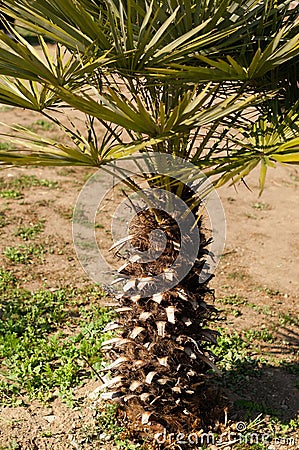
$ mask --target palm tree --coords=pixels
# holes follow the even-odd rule
[[[213,293],[208,286],[209,276],[200,279],[207,254],[208,238],[204,238],[201,215],[202,198],[195,194],[194,186],[201,186],[203,172],[215,187],[243,179],[260,164],[260,189],[263,190],[267,169],[279,163],[299,163],[298,84],[296,78],[299,58],[298,7],[293,8],[289,1],[271,0],[169,0],[165,1],[121,0],[7,0],[0,11],[16,20],[17,25],[38,35],[42,56],[16,31],[14,40],[0,32],[0,102],[38,112],[61,127],[71,141],[56,142],[19,127],[12,127],[6,137],[16,144],[12,150],[0,151],[1,165],[72,165],[97,167],[110,172],[117,170],[117,160],[132,159],[138,166],[141,158],[148,166],[148,172],[140,171],[151,192],[160,188],[156,196],[147,195],[148,208],[137,208],[130,230],[130,241],[134,248],[119,271],[126,282],[123,293],[118,296],[117,320],[110,328],[120,328],[118,336],[103,345],[112,359],[106,386],[110,391],[103,396],[122,402],[132,420],[141,417],[143,422],[156,421],[174,430],[190,428],[196,423],[209,420],[207,411],[212,408],[206,381],[209,368],[217,370],[214,359],[208,348],[208,342],[216,342],[216,333],[207,327],[218,316],[212,305]],[[194,244],[194,223],[200,243],[188,272],[173,283],[176,275],[167,272],[177,259],[183,246],[191,251]],[[162,190],[182,200],[195,220],[188,223],[188,215],[183,215],[184,234],[168,210],[169,197],[163,197]],[[140,260],[140,254],[151,249],[150,234],[157,229],[163,231],[166,243],[160,256],[150,263]],[[61,113],[71,108],[86,114],[86,129],[82,132],[66,124]],[[139,181],[127,175],[125,183],[137,192]],[[45,39],[53,41],[56,50],[54,56],[49,50]],[[179,176],[172,164],[183,160]],[[188,250],[177,269],[188,264]],[[99,124],[106,130],[101,139],[97,133]],[[153,279],[163,281],[163,290],[159,283],[149,283]],[[166,167],[160,171],[161,154]]]

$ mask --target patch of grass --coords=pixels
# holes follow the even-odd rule
[[[290,325],[294,325],[298,326],[299,325],[299,321],[298,317],[295,317],[289,314],[279,314],[279,322],[281,326]]]
[[[242,311],[238,309],[235,309],[231,311],[232,315],[235,317],[239,317],[243,315]]]
[[[256,220],[259,218],[253,214],[249,213],[245,213],[244,215],[249,219]]]
[[[270,210],[271,208],[269,204],[267,203],[261,202],[257,202],[252,205],[252,208],[262,211]]]
[[[0,188],[11,189],[19,189],[21,190],[26,188],[30,188],[36,186],[42,187],[55,188],[58,186],[58,182],[50,180],[37,178],[35,175],[20,175],[22,176],[8,178],[6,179],[0,178]]]
[[[13,199],[17,199],[22,198],[22,194],[18,191],[14,190],[4,190],[0,191],[0,197],[2,198]]]
[[[230,294],[230,295],[219,298],[217,300],[223,304],[228,305],[238,306],[247,304],[247,301],[245,297],[240,296],[236,294]]]
[[[0,150],[10,150],[12,148],[12,144],[9,142],[0,142]]]
[[[0,270],[0,308],[1,312],[0,333],[0,397],[3,403],[16,403],[20,398],[20,394],[43,399],[51,398],[55,389],[65,401],[72,401],[71,388],[79,384],[88,376],[92,376],[97,369],[101,368],[103,359],[101,351],[101,343],[112,334],[103,334],[103,328],[113,318],[113,313],[106,308],[101,308],[90,305],[86,298],[86,304],[78,309],[77,302],[78,297],[90,296],[90,292],[85,293],[74,289],[60,289],[56,291],[41,290],[34,293],[19,287],[17,280],[11,272]]]
[[[36,127],[41,128],[44,130],[49,131],[53,126],[53,124],[49,121],[45,119],[38,119],[33,123],[33,127],[36,128]]]
[[[267,305],[260,306],[250,302],[246,305],[248,306],[260,314],[262,313],[262,314],[274,317],[276,316],[276,311],[272,308]]]
[[[59,207],[58,209],[57,207],[57,211],[61,217],[65,219],[70,220],[73,218],[73,208],[69,207]]]
[[[7,224],[8,223],[4,212],[0,212],[0,228],[4,228]]]
[[[232,334],[227,334],[227,330],[219,329],[220,335],[217,340],[217,346],[213,345],[211,347],[212,352],[216,355],[219,360],[218,365],[221,370],[230,371],[235,370],[245,363],[251,364],[255,365],[255,362],[250,358],[249,353],[249,344],[244,340],[240,334],[236,332]]]
[[[273,342],[274,339],[269,330],[245,330],[241,332],[236,332],[228,334],[228,330],[219,328],[220,335],[217,340],[218,345],[210,345],[209,348],[217,358],[217,365],[223,373],[221,384],[234,387],[240,383],[248,381],[248,376],[260,376],[262,372],[262,365],[265,361],[262,354],[259,354],[259,351],[256,347],[256,341],[269,342]],[[254,357],[251,356],[254,352]]]
[[[246,417],[244,417],[244,421],[235,423],[246,427],[241,430],[241,432],[234,428],[228,433],[217,435],[215,436],[223,449],[227,441],[228,448],[232,448],[237,450],[267,450],[279,448],[295,448],[296,443],[296,439],[289,434],[296,431],[298,427],[298,420],[291,419],[288,423],[282,423],[276,416],[269,417],[269,414],[273,414],[273,410],[264,404],[260,404],[253,402],[244,400],[240,400],[235,403],[243,408],[247,409]],[[255,414],[261,410],[266,411],[268,415],[267,419],[263,418],[264,413]],[[232,447],[229,446],[234,442]]]
[[[248,277],[246,274],[245,274],[241,272],[237,271],[233,271],[233,272],[228,273],[228,278],[234,279],[237,280],[243,281],[249,278]]]
[[[104,409],[100,411],[100,413],[98,423],[99,428],[103,430],[104,431],[112,431],[118,434],[124,430],[117,422],[116,415],[118,407],[116,404],[114,404],[106,403]]]
[[[75,173],[75,169],[71,167],[64,167],[58,171],[58,175],[63,176],[69,176],[71,174]]]
[[[246,409],[246,415],[245,419],[252,417],[253,413],[269,414],[270,415],[277,416],[279,413],[279,411],[272,409],[274,408],[270,408],[263,402],[259,403],[249,400],[240,399],[235,401],[235,404],[239,407],[243,409]]]
[[[0,112],[5,112],[9,111],[14,107],[10,106],[2,105],[0,107]]]
[[[15,234],[15,236],[20,236],[23,240],[27,241],[36,237],[36,235],[43,231],[44,227],[42,221],[38,221],[38,223],[34,224],[30,224],[29,226],[25,226],[19,227]]]
[[[270,288],[266,286],[258,286],[257,289],[258,291],[265,292],[269,297],[273,297],[280,296],[282,295],[280,291],[279,290]]]
[[[12,288],[16,287],[17,283],[17,280],[13,273],[11,271],[7,271],[1,268],[0,269],[0,295]]]
[[[254,329],[251,329],[244,331],[244,335],[247,340],[250,341],[256,340],[264,342],[272,343],[274,340],[272,333],[268,330],[267,329],[259,330]]]
[[[25,264],[32,263],[35,258],[41,259],[46,251],[43,245],[39,244],[24,244],[16,246],[9,246],[5,248],[4,254],[11,262]]]
[[[287,370],[290,374],[295,374],[293,375],[299,376],[299,363],[292,362],[284,360],[281,360],[280,362],[280,366],[281,366]]]
[[[294,173],[290,175],[290,178],[297,183],[298,181],[299,183],[299,175],[295,173]]]
[[[21,446],[14,440],[10,442],[8,446],[3,447],[2,445],[0,448],[0,450],[21,450]]]
[[[136,445],[130,442],[126,435],[126,431],[124,427],[120,424],[117,418],[117,414],[118,406],[114,404],[109,403],[105,403],[105,405],[102,404],[101,407],[97,412],[97,425],[96,429],[85,430],[85,442],[93,443],[95,438],[97,438],[101,440],[103,444],[112,440],[117,449],[134,450],[146,450],[147,447],[141,444]]]

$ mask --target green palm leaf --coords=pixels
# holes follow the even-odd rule
[[[0,32],[0,102],[17,107],[35,110],[47,115],[53,106],[58,110],[73,108],[87,115],[89,123],[98,122],[108,130],[100,145],[95,138],[90,139],[64,128],[74,145],[60,146],[39,136],[22,139],[15,135],[16,149],[1,155],[2,163],[32,164],[34,160],[42,164],[67,164],[100,165],[109,160],[130,156],[142,150],[172,153],[190,159],[217,181],[217,185],[246,176],[256,164],[261,163],[260,183],[263,188],[267,168],[279,161],[297,163],[298,137],[289,133],[286,121],[275,122],[275,115],[265,115],[271,97],[276,108],[282,98],[292,102],[298,90],[293,74],[299,55],[297,10],[290,10],[288,1],[275,4],[267,0],[261,3],[250,0],[161,1],[105,0],[99,4],[86,0],[37,0],[29,4],[26,0],[9,0],[0,10],[18,19],[20,25],[40,36],[40,47],[38,51],[16,32],[14,40]],[[254,118],[243,132],[240,118],[248,111]],[[56,51],[50,51],[43,38],[52,39],[56,44]],[[267,119],[268,134],[261,137],[261,128]],[[228,145],[227,155],[223,154],[223,145]],[[60,120],[49,115],[56,124]],[[237,137],[241,131],[243,139]]]

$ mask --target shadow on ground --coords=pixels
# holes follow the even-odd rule
[[[236,369],[224,372],[222,383],[223,383],[224,391],[231,404],[230,411],[230,419],[235,420],[245,420],[253,419],[259,414],[267,415],[275,417],[284,422],[287,422],[298,417],[299,405],[299,368],[298,353],[299,335],[292,329],[284,328],[277,333],[278,338],[273,345],[264,344],[263,351],[269,351],[274,355],[278,354],[288,356],[281,361],[279,366],[266,363],[265,364],[257,363],[253,360],[240,363]]]

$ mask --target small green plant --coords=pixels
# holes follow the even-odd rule
[[[17,199],[22,198],[22,194],[18,191],[14,190],[3,190],[1,191],[0,192],[0,197],[10,199]]]
[[[117,422],[116,415],[118,407],[118,406],[114,404],[106,403],[103,410],[101,410],[101,414],[99,415],[99,419],[98,424],[99,428],[106,431],[113,431],[114,433],[118,433],[124,431],[123,427],[122,426],[121,428]]]
[[[8,142],[0,142],[0,150],[8,150],[12,149],[12,144]]]
[[[53,433],[50,429],[48,430],[46,430],[41,433],[41,437],[50,437],[54,434]]]
[[[222,304],[229,305],[237,306],[246,305],[247,303],[247,302],[246,298],[243,297],[236,294],[230,294],[230,295],[219,298],[218,301],[222,303]]]
[[[299,175],[296,173],[294,173],[290,175],[290,177],[292,180],[293,181],[297,183],[298,181],[299,183]]]
[[[63,207],[59,207],[59,210],[57,207],[57,211],[63,219],[71,220],[73,216],[73,208]]]
[[[273,297],[280,296],[282,295],[280,291],[279,290],[270,288],[266,286],[258,286],[257,289],[258,291],[265,292],[268,296]]]
[[[287,361],[285,360],[281,360],[280,362],[280,366],[285,368],[287,371],[288,372],[297,376],[299,376],[299,363]]]
[[[228,277],[232,279],[238,280],[242,281],[248,278],[248,276],[246,274],[239,271],[235,271],[228,273]]]
[[[56,388],[64,400],[72,403],[71,387],[79,384],[88,376],[94,376],[97,370],[103,367],[101,348],[101,343],[112,335],[103,333],[104,326],[112,320],[113,314],[109,309],[90,306],[89,302],[92,292],[88,290],[84,292],[73,289],[60,289],[56,291],[42,290],[34,292],[19,288],[17,280],[12,273],[1,269],[0,274],[0,306],[1,312],[0,333],[0,356],[1,366],[0,397],[3,403],[18,402],[20,393],[24,392],[31,397],[36,397],[46,399],[51,397]],[[83,297],[85,305],[78,308],[78,299]],[[69,327],[74,331],[69,336]],[[94,295],[98,298],[99,293],[94,291]],[[77,310],[75,315],[73,309]]]
[[[1,268],[0,269],[0,295],[12,288],[17,286],[17,280],[13,273],[11,271],[7,271]]]
[[[273,336],[273,335],[270,331],[266,329],[260,330],[249,329],[249,330],[244,331],[244,335],[247,340],[250,341],[255,340],[272,343],[274,339]]]
[[[46,251],[43,245],[39,244],[31,244],[29,245],[24,244],[16,246],[9,246],[5,248],[4,254],[11,262],[25,264],[32,263],[35,258],[41,259]]]
[[[219,367],[224,370],[228,371],[236,369],[245,362],[252,362],[249,355],[249,344],[244,340],[240,334],[236,332],[230,335],[225,334],[224,329],[219,329],[218,331],[220,335],[217,340],[217,346],[211,346],[211,349],[216,356],[218,357],[219,361]]]
[[[117,449],[134,450],[147,450],[144,446],[139,444],[135,445],[128,440],[125,436],[125,428],[119,424],[117,417],[118,406],[110,403],[106,403],[101,409],[98,416],[98,434],[103,434],[106,436],[103,436],[104,440],[108,438],[109,440],[110,434]]]
[[[10,442],[8,446],[2,447],[1,445],[0,450],[21,450],[21,446],[17,443],[18,442],[14,440]]]
[[[33,128],[34,128],[38,127],[43,129],[47,131],[51,129],[53,126],[53,124],[47,120],[43,119],[37,119],[33,124]]]
[[[294,325],[298,326],[299,325],[299,321],[298,317],[295,317],[289,314],[283,313],[279,315],[279,322],[281,326],[290,325]]]
[[[58,182],[50,180],[37,178],[35,175],[22,175],[17,177],[12,177],[8,179],[4,180],[3,178],[0,178],[0,187],[8,189],[15,189],[24,190],[22,189],[38,186],[42,187],[55,188],[58,186]]]
[[[27,241],[36,237],[36,235],[43,231],[44,227],[43,228],[43,223],[42,221],[38,221],[38,223],[34,224],[30,224],[29,226],[25,226],[19,227],[14,236],[18,236],[24,240]]]
[[[0,212],[0,228],[4,228],[5,227],[7,223],[5,215],[3,212]]]
[[[238,309],[234,309],[233,311],[232,309],[232,313],[234,317],[239,317],[243,315],[242,311]]]
[[[270,210],[271,208],[269,204],[267,203],[261,202],[257,202],[252,205],[252,208],[262,211]]]
[[[269,414],[275,416],[279,415],[278,414],[278,411],[266,405],[265,402],[258,403],[250,400],[246,400],[243,399],[235,401],[236,405],[244,409],[246,409],[246,418],[251,418],[253,413]]]

